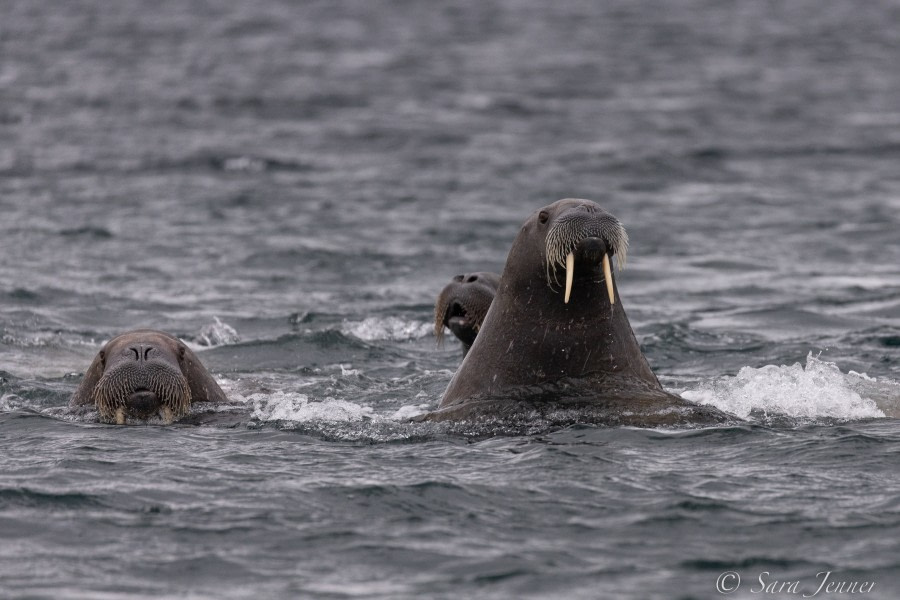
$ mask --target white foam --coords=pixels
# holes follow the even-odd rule
[[[97,346],[97,342],[93,339],[85,340],[79,337],[65,334],[61,332],[38,332],[33,335],[26,337],[18,337],[6,333],[0,336],[0,342],[6,345],[30,348],[59,347],[65,348],[72,347],[93,347]],[[104,343],[109,340],[104,340],[100,343]]]
[[[14,394],[3,394],[0,398],[0,412],[11,412],[26,407],[26,404],[22,398]]]
[[[342,333],[353,336],[364,341],[386,340],[395,341],[403,341],[425,337],[431,332],[433,324],[416,321],[409,321],[396,317],[369,317],[360,322],[343,322]]]
[[[402,406],[394,413],[388,418],[395,421],[405,421],[428,412],[432,409],[429,404],[420,404],[418,405],[406,405]]]
[[[358,369],[354,369],[351,364],[346,365],[339,364],[341,371],[341,377],[357,377],[362,375],[362,371]]]
[[[753,411],[799,418],[833,418],[850,420],[855,419],[885,417],[885,413],[873,397],[864,391],[864,384],[871,386],[873,379],[855,374],[843,374],[835,364],[821,360],[810,352],[805,366],[798,363],[788,366],[767,365],[761,368],[743,367],[735,377],[721,377],[702,382],[694,389],[681,392],[684,398],[702,404],[707,404],[743,418],[748,418]],[[900,396],[900,385],[893,384],[894,403]],[[888,390],[885,401],[892,395]],[[883,408],[889,408],[889,403],[885,403]]]
[[[308,395],[278,391],[273,393],[256,393],[249,396],[248,400],[253,406],[252,417],[260,421],[327,422],[358,422],[375,418],[372,407],[360,405],[340,399],[326,398],[321,401],[311,401]]]

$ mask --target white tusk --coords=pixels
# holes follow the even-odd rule
[[[116,419],[116,423],[119,425],[124,425],[126,422],[126,418],[125,414],[124,409],[120,407],[121,408],[117,408],[115,415]]]
[[[608,254],[603,254],[602,262],[606,286],[609,298],[611,304],[615,304],[614,290],[610,265]]]
[[[573,282],[574,272],[574,253],[569,253],[566,258],[566,276],[565,299],[565,303],[569,302]]]

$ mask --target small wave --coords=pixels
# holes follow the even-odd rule
[[[831,418],[846,420],[885,417],[885,413],[873,397],[860,394],[872,380],[855,373],[843,374],[835,364],[821,360],[810,352],[804,366],[799,363],[789,366],[768,365],[761,368],[743,367],[735,377],[724,377],[702,382],[697,388],[685,391],[681,394],[684,398],[702,404],[712,405],[720,409],[743,418],[750,418],[753,411],[762,412],[765,417],[774,414],[797,418]],[[900,385],[892,386],[894,398],[900,397]]]
[[[110,230],[104,227],[86,226],[82,226],[83,227],[69,228],[60,230],[59,234],[64,237],[81,237],[98,240],[105,240],[114,238],[115,236]]]
[[[404,341],[422,338],[429,334],[433,326],[431,323],[425,323],[417,321],[409,321],[396,317],[369,317],[360,322],[343,322],[342,333],[353,336],[364,341],[388,340],[393,341]]]
[[[70,509],[84,507],[94,507],[102,505],[95,496],[78,492],[53,492],[24,487],[0,489],[0,507],[5,509],[14,508]]]
[[[214,322],[203,327],[195,340],[198,345],[210,347],[233,344],[240,342],[240,337],[234,327],[221,321],[218,316],[214,316]]]

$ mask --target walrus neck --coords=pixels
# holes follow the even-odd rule
[[[516,324],[531,323],[533,327],[543,330],[540,343],[534,345],[535,351],[543,363],[551,365],[558,363],[565,376],[585,376],[595,371],[612,372],[634,371],[636,376],[656,381],[646,364],[619,296],[617,287],[613,284],[615,302],[611,304],[602,276],[577,278],[568,303],[564,301],[562,290],[539,283],[518,288],[511,286],[496,298],[505,309],[498,323],[502,329],[515,328]],[[569,360],[581,359],[582,367],[574,370]],[[622,357],[640,357],[640,361],[627,361]]]

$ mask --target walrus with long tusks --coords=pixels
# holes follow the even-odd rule
[[[732,419],[715,408],[696,405],[664,390],[643,355],[622,306],[611,265],[613,260],[623,269],[629,240],[623,224],[590,200],[564,199],[538,210],[526,220],[512,246],[492,304],[467,355],[453,377],[436,411],[423,415],[419,420],[519,419],[562,414],[561,421],[644,426],[726,422]]]
[[[438,343],[442,344],[445,326],[463,343],[463,357],[467,354],[483,322],[498,287],[500,278],[498,274],[487,272],[478,272],[456,276],[442,290],[435,303],[435,333]]]
[[[130,419],[146,420],[158,416],[166,425],[188,413],[192,404],[198,402],[225,403],[227,399],[224,393],[193,352],[175,337],[160,331],[144,329],[124,333],[109,341],[98,353],[70,401],[70,407],[95,405],[103,422],[124,424]]]

